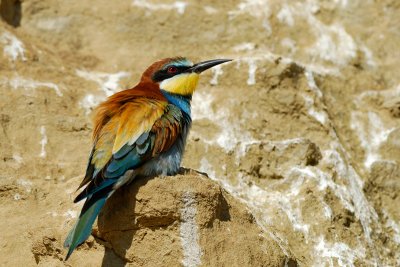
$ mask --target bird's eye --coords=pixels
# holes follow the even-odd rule
[[[167,70],[168,73],[173,74],[177,72],[178,71],[177,67],[173,66],[169,66]]]

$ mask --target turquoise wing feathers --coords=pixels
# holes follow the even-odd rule
[[[133,111],[128,109],[122,111],[122,114],[110,119],[103,128],[95,142],[90,155],[85,177],[79,187],[86,186],[82,192],[75,198],[74,203],[78,202],[86,198],[86,200],[77,221],[64,242],[64,246],[69,248],[66,258],[67,260],[75,248],[85,241],[91,233],[92,226],[98,214],[105,203],[107,198],[116,190],[116,185],[121,185],[121,180],[127,178],[123,176],[129,170],[134,170],[139,167],[145,162],[165,151],[173,144],[182,129],[181,123],[183,116],[179,109],[175,108],[171,105],[167,105],[159,104],[159,110],[153,111],[154,114],[145,113],[151,121],[141,121],[142,125],[136,127],[141,128],[141,132],[133,131],[130,135],[120,129],[123,127],[134,128],[127,123],[134,123],[134,121],[124,122],[118,121],[125,116],[124,112]],[[115,146],[119,147],[117,151],[112,152]],[[132,135],[136,135],[135,139],[132,143]],[[118,135],[125,135],[123,139]],[[123,142],[119,145],[117,142]]]

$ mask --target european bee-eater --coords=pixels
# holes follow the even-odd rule
[[[164,59],[153,63],[143,74],[139,83],[134,88],[115,93],[95,109],[93,140],[93,146],[90,155],[85,176],[78,189],[86,185],[85,189],[75,198],[74,203],[86,198],[78,219],[65,241],[64,246],[69,248],[66,258],[67,260],[76,247],[84,242],[91,233],[92,226],[98,214],[108,198],[121,186],[128,183],[138,176],[173,175],[179,170],[187,136],[191,125],[191,99],[197,85],[200,73],[207,69],[230,60],[221,59],[205,61],[195,64],[184,58],[179,57]]]

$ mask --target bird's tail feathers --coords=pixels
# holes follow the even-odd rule
[[[69,248],[68,252],[65,259],[66,260],[68,259],[76,247],[83,243],[89,236],[91,234],[92,226],[99,213],[101,209],[104,205],[106,201],[106,199],[110,196],[112,192],[109,193],[95,201],[85,212],[80,215],[77,221],[72,229],[69,233],[64,243],[64,247]]]

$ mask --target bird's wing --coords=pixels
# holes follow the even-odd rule
[[[108,197],[116,190],[115,185],[120,182],[127,170],[134,169],[153,157],[169,149],[186,128],[182,127],[182,122],[185,118],[179,109],[162,101],[138,99],[125,104],[121,107],[120,112],[112,113],[112,117],[100,121],[105,121],[105,125],[98,130],[98,134],[90,156],[86,175],[80,186],[87,185],[85,189],[75,198],[74,202],[87,198],[77,221],[64,242],[64,246],[69,248],[66,258],[67,259],[78,245],[84,242],[90,234],[93,223]]]
[[[134,169],[141,165],[147,160],[169,149],[183,130],[181,124],[183,117],[182,112],[177,108],[162,101],[145,99],[138,99],[124,105],[120,112],[110,119],[101,130],[92,151],[89,161],[86,175],[80,186],[88,184],[86,188],[77,196],[74,202],[77,202],[107,188],[111,188],[120,180],[127,170]],[[95,195],[89,202],[96,201]]]

